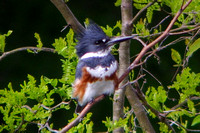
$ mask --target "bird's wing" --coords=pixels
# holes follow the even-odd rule
[[[82,68],[86,66],[87,66],[87,64],[84,60],[80,60],[77,65],[76,69],[76,73],[75,77],[76,79],[80,79],[82,75]]]

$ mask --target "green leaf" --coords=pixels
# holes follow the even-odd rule
[[[142,19],[142,18],[136,23],[138,24],[134,25],[136,33],[140,35],[145,35],[143,36],[150,35],[149,29],[146,27],[147,23],[146,17],[145,19]]]
[[[153,15],[153,9],[152,8],[148,8],[147,11],[146,16],[149,23],[151,23],[151,22]]]
[[[197,115],[193,120],[191,126],[195,126],[196,124],[200,124],[200,115]]]
[[[196,111],[194,104],[194,102],[189,99],[188,98],[187,103],[188,107],[191,112],[195,115]]]
[[[114,28],[111,28],[111,27],[107,25],[106,28],[102,27],[101,27],[106,34],[106,35],[111,36],[113,36],[113,33],[112,35]]]
[[[37,40],[37,44],[38,43],[36,46],[41,49],[43,46],[41,39],[38,33],[35,33],[34,35]]]
[[[94,125],[92,121],[88,124],[86,124],[86,131],[87,129],[86,133],[93,133],[93,125]]]
[[[12,32],[10,29],[7,33],[7,34],[0,35],[0,52],[4,52],[5,48],[5,43],[6,45],[5,41],[6,37],[8,37]]]
[[[121,5],[121,0],[117,0],[115,3],[116,8],[117,7]]]
[[[35,52],[29,49],[27,49],[27,52],[30,53],[35,53]]]
[[[196,51],[200,48],[200,38],[198,39],[197,39],[194,43],[189,46],[189,49],[186,55],[187,57],[190,56]]]
[[[177,51],[173,49],[171,49],[171,54],[172,60],[176,63],[178,64],[176,65],[181,65],[181,64],[182,61],[181,56],[178,51]]]

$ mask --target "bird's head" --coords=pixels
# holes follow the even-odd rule
[[[117,43],[128,40],[134,37],[134,36],[116,37],[111,38],[107,36],[99,26],[93,22],[90,21],[90,23],[82,33],[78,35],[78,45],[76,46],[77,54],[80,58],[81,57],[87,53],[103,53],[110,52],[111,46],[112,46]]]

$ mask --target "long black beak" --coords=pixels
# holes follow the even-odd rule
[[[118,37],[114,37],[109,40],[106,44],[111,46],[112,45],[116,44],[117,43],[118,43],[129,40],[135,37],[136,36],[138,35],[133,35],[131,36]]]

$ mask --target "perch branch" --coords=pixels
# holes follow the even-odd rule
[[[61,129],[60,133],[64,133],[68,131],[70,129],[75,126],[79,123],[80,123],[82,119],[87,113],[91,108],[93,105],[100,101],[104,99],[104,97],[106,96],[102,95],[100,96],[95,99],[94,100],[94,101],[87,104],[86,106],[75,120],[70,123],[63,128]]]

